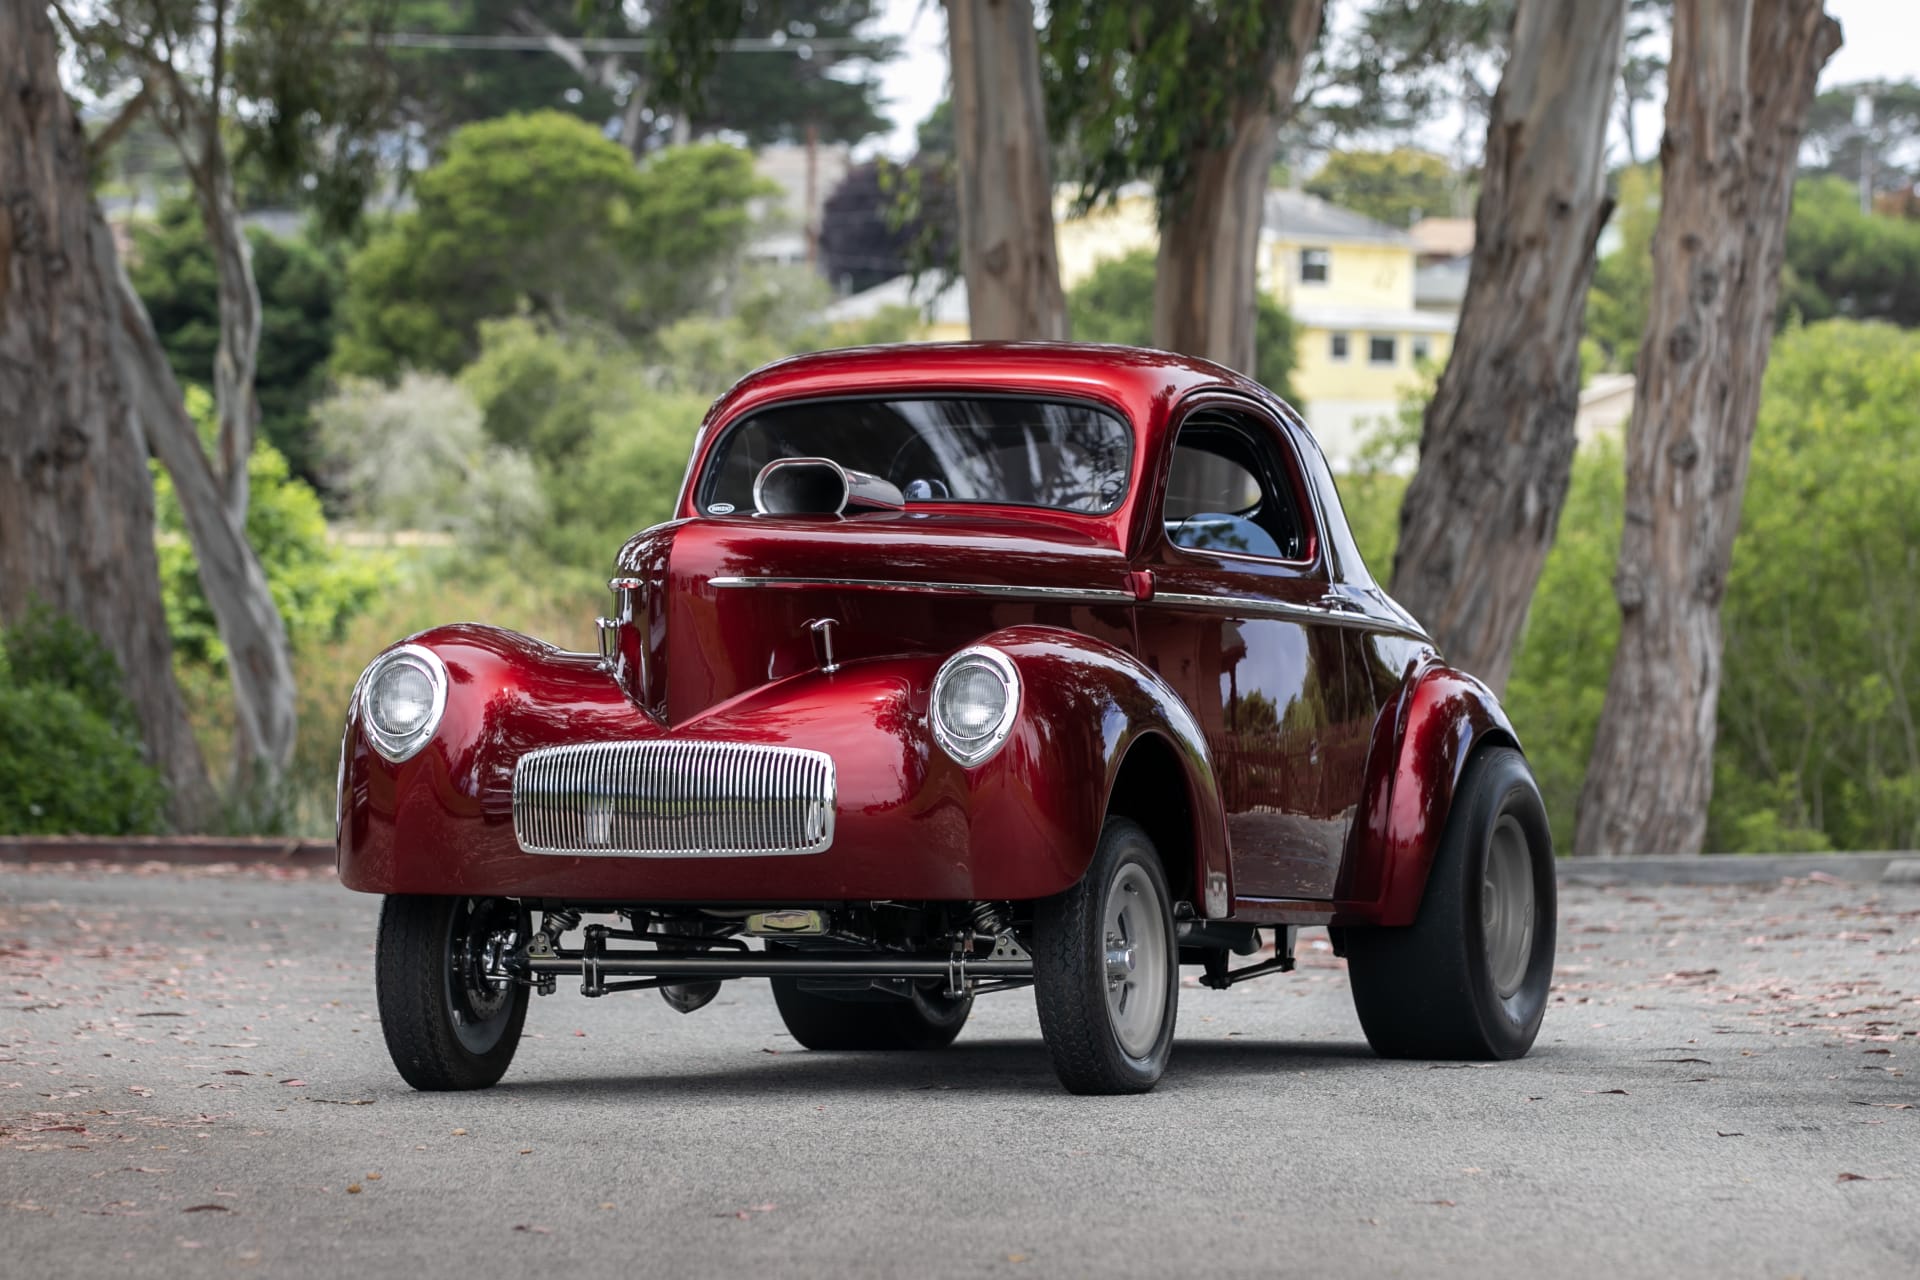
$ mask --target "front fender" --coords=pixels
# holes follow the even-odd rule
[[[1022,674],[1023,702],[1008,740],[991,758],[970,769],[953,762],[933,741],[928,718],[932,681],[945,654],[914,654],[852,662],[831,673],[813,670],[777,679],[670,726],[639,709],[594,655],[571,654],[493,627],[436,628],[411,640],[439,654],[449,673],[448,707],[432,741],[416,756],[395,766],[370,750],[352,709],[344,745],[338,843],[342,884],[378,893],[489,894],[626,902],[806,902],[840,900],[1030,900],[1056,894],[1080,880],[1093,855],[1116,777],[1130,750],[1151,735],[1169,744],[1192,815],[1195,876],[1213,915],[1223,913],[1227,865],[1219,796],[1203,737],[1182,703],[1154,674],[1119,649],[1070,631],[1022,625],[981,637],[1007,654]],[[816,855],[760,857],[545,856],[521,850],[512,827],[512,775],[522,754],[540,746],[656,737],[789,745],[825,750],[835,761],[838,784],[834,845]]]
[[[1155,672],[1121,649],[1076,632],[1026,624],[989,635],[979,642],[1007,653],[1021,673],[1025,700],[1014,736],[990,764],[1002,760],[1009,781],[1038,798],[1052,811],[1061,888],[1078,880],[1090,861],[1122,767],[1132,749],[1145,738],[1158,738],[1170,748],[1180,774],[1166,783],[1183,788],[1191,821],[1192,882],[1173,885],[1177,896],[1189,896],[1209,916],[1226,916],[1230,902],[1230,870],[1220,789],[1203,731],[1183,701]],[[1168,850],[1177,858],[1189,850]]]
[[[1430,653],[1412,664],[1396,700],[1382,712],[1370,750],[1362,837],[1348,862],[1338,897],[1344,906],[1340,916],[1361,924],[1410,925],[1415,920],[1461,776],[1473,751],[1486,742],[1519,747],[1518,738],[1492,690],[1473,676],[1450,668]]]

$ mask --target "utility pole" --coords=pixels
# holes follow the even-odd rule
[[[1870,93],[1862,92],[1855,97],[1853,119],[1860,149],[1859,195],[1862,215],[1870,215],[1873,211],[1873,163],[1872,128],[1874,112],[1874,102]]]

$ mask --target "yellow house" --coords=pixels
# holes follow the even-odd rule
[[[1456,315],[1415,308],[1415,247],[1408,234],[1300,191],[1269,191],[1263,221],[1260,255],[1261,286],[1286,306],[1296,325],[1296,364],[1292,382],[1303,413],[1337,469],[1350,463],[1371,427],[1396,415],[1401,399],[1420,384],[1422,365],[1442,366],[1451,350]]]
[[[1413,239],[1406,233],[1298,191],[1275,190],[1267,194],[1259,252],[1260,287],[1286,306],[1296,325],[1296,365],[1292,380],[1297,404],[1337,470],[1350,465],[1370,429],[1396,416],[1401,399],[1420,384],[1422,365],[1442,366],[1451,350],[1456,315],[1451,311],[1415,307],[1416,254]],[[1075,217],[1068,192],[1056,200],[1056,244],[1063,288],[1071,289],[1105,261],[1158,246],[1153,194],[1144,184],[1130,184],[1112,202]],[[912,302],[927,314],[926,340],[949,340],[967,336],[965,289],[958,281],[921,296],[902,277],[835,303],[827,317],[852,320],[884,305]]]

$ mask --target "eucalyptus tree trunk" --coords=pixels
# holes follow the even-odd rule
[[[1653,287],[1627,444],[1626,522],[1615,580],[1622,630],[1577,819],[1574,853],[1591,856],[1698,853],[1704,845],[1721,674],[1720,606],[1728,575],[1774,316],[1801,133],[1820,70],[1840,43],[1840,30],[1818,0],[1676,0],[1662,159],[1662,207],[1653,244]]]
[[[119,662],[147,752],[171,791],[169,818],[176,827],[193,828],[212,804],[206,772],[175,681],[153,539],[154,507],[144,441],[110,348],[118,301],[112,280],[92,269],[94,236],[105,237],[88,183],[88,143],[59,81],[56,45],[45,7],[37,4],[0,3],[0,231],[0,619],[12,622],[38,600],[93,631]]]
[[[1261,90],[1236,103],[1231,126],[1221,143],[1196,155],[1183,190],[1163,195],[1154,292],[1153,342],[1159,348],[1208,359],[1251,376],[1254,372],[1258,277],[1258,249],[1266,195],[1280,127],[1291,117],[1303,69],[1320,33],[1324,0],[1271,0],[1273,7],[1285,9],[1286,47],[1273,50],[1273,65]]]
[[[1555,0],[1522,0],[1489,124],[1470,278],[1451,357],[1424,417],[1419,466],[1405,498],[1390,591],[1428,627],[1451,663],[1501,689],[1566,496],[1575,444],[1580,342],[1598,235],[1612,212],[1603,170],[1609,105],[1620,75],[1626,0],[1565,5]]]
[[[292,758],[296,723],[296,695],[288,636],[259,561],[246,538],[243,518],[235,519],[184,403],[184,397],[143,304],[121,264],[106,226],[96,215],[91,239],[93,271],[101,277],[114,318],[108,334],[111,354],[147,447],[169,472],[197,561],[199,579],[226,653],[235,704],[237,790],[248,793],[275,785]]]
[[[220,495],[230,519],[244,529],[249,502],[248,463],[260,414],[255,385],[262,326],[262,305],[231,176],[222,147],[210,139],[200,173],[195,176],[198,201],[216,265],[219,330],[213,366],[213,388],[218,424],[216,471],[220,482]]]
[[[985,340],[1064,339],[1069,331],[1054,238],[1052,170],[1033,9],[1030,0],[946,0],[959,186],[961,256],[973,338]]]

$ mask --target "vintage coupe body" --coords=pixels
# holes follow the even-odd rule
[[[633,536],[618,552],[599,653],[568,652],[488,625],[457,624],[420,633],[376,658],[357,688],[343,738],[338,835],[339,877],[348,888],[385,895],[376,972],[385,1036],[401,1074],[420,1089],[486,1087],[507,1069],[531,995],[577,977],[586,995],[652,987],[691,1012],[728,980],[767,976],[791,1034],[812,1049],[930,1049],[952,1042],[978,993],[1033,985],[1045,1041],[1065,1086],[1080,1092],[1144,1091],[1162,1075],[1172,1046],[1181,965],[1201,965],[1207,986],[1290,969],[1297,928],[1324,924],[1346,958],[1365,1035],[1388,1056],[1502,1058],[1528,1051],[1545,1005],[1554,944],[1554,875],[1546,816],[1511,725],[1486,687],[1446,664],[1417,622],[1375,585],[1354,546],[1324,457],[1295,413],[1257,384],[1204,361],[1121,347],[961,343],[842,351],[787,360],[753,373],[713,406],[698,435],[674,519]]]

